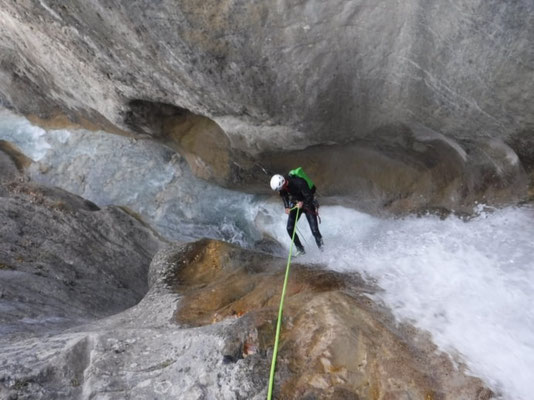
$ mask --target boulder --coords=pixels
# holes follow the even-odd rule
[[[357,275],[348,276],[324,269],[318,265],[304,265],[293,263],[285,301],[283,325],[277,365],[276,395],[281,399],[379,399],[408,398],[443,399],[489,399],[493,395],[479,380],[466,374],[464,367],[456,368],[447,356],[438,352],[427,336],[409,326],[396,324],[388,312],[370,300],[368,296],[378,290]],[[175,252],[168,255],[165,282],[183,296],[175,312],[176,322],[189,326],[201,326],[235,318],[239,334],[226,344],[225,360],[230,363],[249,358],[264,359],[264,370],[250,371],[254,374],[266,374],[268,362],[271,356],[279,301],[284,277],[285,260],[244,250],[221,242],[203,240],[175,248]]]
[[[1,307],[0,328],[2,335],[30,333],[41,334],[116,313],[137,303],[148,289],[146,278],[149,263],[162,240],[144,223],[120,207],[108,207],[101,209],[93,203],[58,188],[51,188],[34,184],[22,178],[2,185],[3,190],[0,194],[0,300]],[[0,173],[5,177],[14,171],[9,169],[2,169]],[[4,161],[3,154],[0,150],[0,162]]]

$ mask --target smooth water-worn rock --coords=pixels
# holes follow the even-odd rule
[[[534,119],[534,54],[531,47],[533,2],[526,0],[510,2],[457,0],[450,2],[412,0],[403,2],[333,1],[206,1],[130,1],[18,1],[2,0],[0,9],[2,50],[0,57],[0,102],[24,113],[45,117],[66,114],[74,120],[157,136],[169,129],[163,122],[176,121],[190,112],[212,119],[219,125],[233,147],[253,153],[264,150],[296,149],[329,141],[342,142],[364,136],[387,124],[417,122],[455,139],[475,139],[491,137],[532,141]]]
[[[284,399],[337,399],[341,398],[382,399],[418,398],[433,399],[490,399],[492,394],[478,379],[467,376],[463,368],[457,369],[446,355],[440,354],[428,338],[408,326],[397,326],[387,311],[374,304],[367,295],[378,290],[355,275],[344,275],[325,270],[316,265],[302,265],[295,261],[292,267],[284,309],[284,320],[277,366],[276,395]],[[239,335],[226,344],[225,359],[237,363],[250,359],[263,360],[263,369],[252,370],[251,375],[265,374],[273,343],[277,311],[284,275],[285,260],[245,250],[220,242],[204,240],[174,248],[176,252],[167,254],[167,283],[183,296],[176,310],[175,317],[178,322],[194,326],[211,324],[231,318],[238,318],[234,325],[240,326]]]
[[[173,322],[173,314],[181,295],[172,292],[164,281],[168,272],[168,257],[177,254],[174,248],[164,249],[154,259],[151,269],[150,289],[142,301],[135,306],[119,314],[53,335],[27,338],[0,337],[0,397],[5,398],[30,399],[82,399],[103,398],[116,400],[128,398],[143,399],[175,399],[194,400],[203,398],[210,399],[260,399],[265,397],[265,376],[252,379],[249,368],[255,370],[253,359],[239,363],[224,363],[225,342],[239,333],[239,327],[228,323],[199,328],[185,328]]]
[[[147,290],[146,276],[149,264],[161,241],[152,229],[123,209],[114,206],[101,209],[91,202],[57,188],[49,188],[31,183],[21,174],[14,180],[4,181],[0,193],[0,304],[1,311],[0,332],[4,335],[31,332],[42,334],[48,330],[56,329],[116,313],[133,305],[141,299]],[[13,169],[5,168],[0,173],[4,177]],[[4,160],[5,152],[0,151],[0,163]]]
[[[375,132],[372,137],[349,144],[313,146],[305,150],[281,153],[269,153],[260,157],[261,167],[274,173],[286,173],[297,165],[303,166],[318,187],[318,194],[328,203],[351,205],[373,212],[388,211],[398,213],[438,210],[471,213],[477,203],[500,205],[519,201],[526,197],[529,179],[516,153],[500,139],[488,139],[457,142],[420,125],[392,125]],[[266,180],[257,174],[251,179],[244,178],[242,183],[249,182],[252,188],[254,179],[261,181]],[[265,183],[262,191],[269,191]]]

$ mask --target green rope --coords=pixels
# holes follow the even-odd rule
[[[296,207],[294,207],[290,210],[297,208],[297,212],[294,226],[286,269],[285,277],[281,295],[276,331],[271,367],[270,372],[268,392],[267,396],[267,400],[271,400],[274,381],[274,377],[276,361],[280,333],[282,320],[283,306],[286,289],[288,280],[293,246],[297,223],[300,209]]]

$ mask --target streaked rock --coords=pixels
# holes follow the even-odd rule
[[[65,114],[73,123],[158,136],[168,119],[182,110],[213,120],[234,149],[251,154],[266,151],[297,150],[312,145],[361,139],[387,125],[418,123],[457,141],[496,137],[505,142],[520,137],[531,143],[534,110],[530,15],[534,12],[532,2],[525,0],[504,3],[500,1],[443,3],[413,0],[396,3],[333,0],[326,5],[318,0],[295,3],[284,1],[206,1],[200,6],[193,0],[156,2],[140,0],[125,3],[118,1],[27,2],[4,0],[0,9],[2,49],[0,57],[0,102],[25,114],[59,121]]]
[[[148,226],[119,207],[100,208],[87,200],[57,188],[50,188],[29,182],[21,174],[20,178],[4,183],[0,195],[0,302],[2,309],[0,324],[1,335],[29,333],[43,333],[118,312],[133,305],[140,300],[147,290],[146,275],[149,263],[162,240]],[[13,171],[8,168],[1,170],[2,177],[7,178]],[[4,161],[4,152],[0,151],[0,161]]]

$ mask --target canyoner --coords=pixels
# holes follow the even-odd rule
[[[294,228],[301,215],[305,214],[312,233],[315,239],[318,248],[323,251],[323,241],[318,224],[319,220],[318,213],[319,204],[316,198],[316,186],[301,167],[292,170],[285,176],[278,174],[273,175],[270,182],[271,190],[278,191],[283,202],[286,214],[288,214],[287,227],[288,234],[293,241]],[[294,242],[297,249],[295,256],[305,254],[305,250],[300,240],[299,236],[295,233],[294,238]],[[296,210],[302,210],[301,214]]]
[[[281,295],[278,315],[275,336],[268,388],[267,400],[271,400],[273,391],[276,362],[282,320],[284,300],[288,281],[293,247],[294,243],[297,249],[295,256],[305,254],[305,250],[297,234],[297,223],[303,212],[305,214],[318,247],[321,251],[323,248],[323,240],[318,227],[318,212],[319,204],[315,197],[316,187],[312,180],[304,171],[302,166],[292,170],[285,176],[278,174],[273,175],[270,182],[272,190],[278,191],[283,201],[286,214],[288,214],[287,231],[291,239],[285,275]]]

